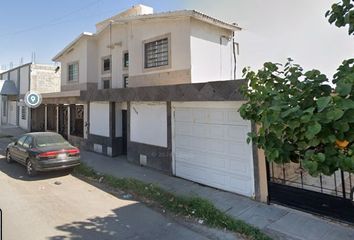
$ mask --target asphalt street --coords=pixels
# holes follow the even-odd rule
[[[0,138],[0,206],[2,210],[3,240],[17,240],[21,239],[32,240],[39,240],[44,239],[49,240],[80,239],[87,240],[136,239],[181,239],[186,240],[191,239],[195,240],[218,239],[230,238],[230,236],[199,229],[183,224],[157,212],[136,201],[118,198],[87,183],[69,174],[62,172],[42,174],[34,178],[30,178],[25,175],[25,168],[17,163],[8,164],[5,160],[3,149],[7,142]]]

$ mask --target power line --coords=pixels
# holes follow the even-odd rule
[[[25,29],[24,29],[10,33],[0,35],[0,37],[4,37],[17,35],[23,33],[36,30],[55,25],[63,23],[64,22],[59,22],[59,21],[64,19],[71,15],[75,14],[89,8],[94,5],[101,3],[104,0],[96,0],[80,8],[63,15],[60,17],[55,18],[49,21],[49,23],[39,25]],[[63,21],[66,22],[68,21]]]

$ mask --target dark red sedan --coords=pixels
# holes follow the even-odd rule
[[[9,164],[14,161],[18,162],[26,167],[28,176],[33,176],[37,174],[37,172],[73,168],[76,166],[80,165],[80,150],[73,146],[60,135],[56,133],[46,132],[38,132],[34,133],[28,133],[19,137],[17,141],[11,143],[7,146],[6,153],[6,159]]]

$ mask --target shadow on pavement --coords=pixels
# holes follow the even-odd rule
[[[176,239],[193,240],[206,240],[207,238],[183,226],[178,224],[172,220],[171,221],[162,215],[151,210],[139,203],[133,204],[118,208],[112,210],[112,214],[104,217],[97,217],[89,218],[83,221],[76,221],[56,227],[56,229],[63,232],[63,234],[56,236],[48,237],[47,240],[64,240],[68,239],[75,240],[102,240],[131,239],[178,240]]]
[[[44,172],[38,173],[38,175],[34,177],[30,177],[26,175],[26,167],[16,162],[11,163],[11,164],[7,163],[5,157],[1,155],[0,158],[0,171],[12,178],[25,181],[33,181],[42,180],[64,176],[69,174],[70,172],[69,170],[65,170],[49,172]]]

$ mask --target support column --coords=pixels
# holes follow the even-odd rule
[[[48,122],[47,124],[48,117],[48,113],[47,104],[44,105],[45,109],[45,124],[44,129],[45,127],[45,132],[47,132],[48,128],[47,130],[47,126]]]
[[[70,112],[71,108],[70,106],[72,105],[66,105],[68,106],[64,106],[67,107],[67,119],[68,117],[67,122],[68,120],[67,125],[67,135],[69,140],[70,136],[70,130],[71,126],[70,128],[71,123],[70,119],[72,118],[70,118],[71,110]]]
[[[59,130],[59,105],[56,105],[56,131],[58,134]]]

